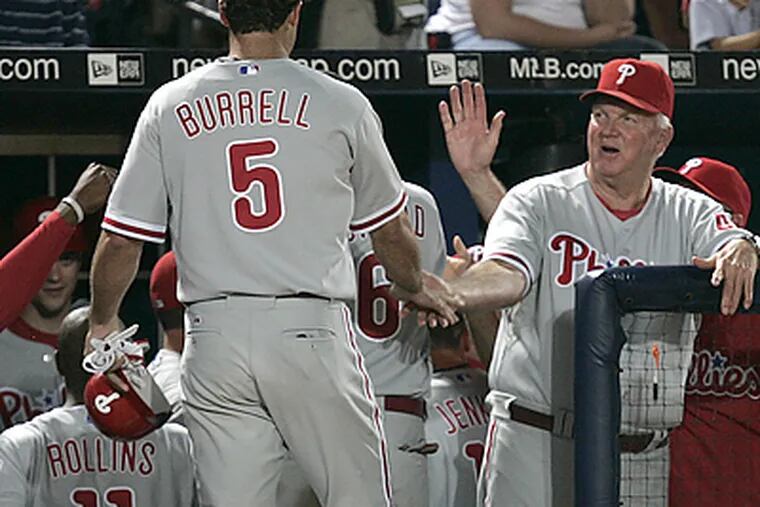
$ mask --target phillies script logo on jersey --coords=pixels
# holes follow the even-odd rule
[[[707,395],[722,397],[740,398],[746,396],[753,400],[760,400],[760,376],[754,366],[746,367],[729,363],[729,358],[719,351],[701,350],[693,355],[691,366],[687,381],[686,394]]]
[[[623,267],[634,266],[647,266],[647,262],[640,259],[633,260],[621,255],[613,261],[605,254],[601,254],[585,240],[569,232],[558,232],[551,237],[548,243],[549,249],[560,256],[560,271],[555,278],[557,285],[564,287],[572,285],[576,279],[588,272],[604,269],[615,266]],[[576,277],[576,269],[579,265],[582,269]]]
[[[47,411],[61,404],[61,397],[57,392],[44,390],[40,392],[36,398],[32,398],[29,394],[10,387],[5,386],[0,388],[0,430],[30,420],[38,415]]]

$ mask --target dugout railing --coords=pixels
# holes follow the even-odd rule
[[[607,507],[623,505],[668,505],[666,485],[665,498],[635,499],[621,502],[621,450],[619,440],[621,432],[621,413],[625,413],[625,403],[621,399],[621,376],[625,374],[626,365],[621,365],[621,355],[629,338],[622,323],[623,319],[637,315],[642,319],[656,315],[671,315],[719,313],[721,289],[710,285],[710,272],[687,266],[665,266],[661,267],[633,267],[609,269],[594,277],[587,276],[576,284],[574,389],[575,425],[575,505],[585,507]],[[748,313],[758,313],[760,298],[759,284],[756,279],[753,306]],[[650,338],[655,342],[660,338],[656,329]],[[674,388],[683,392],[684,382]],[[687,366],[691,358],[684,356]],[[696,329],[686,331],[696,334]],[[667,466],[662,469],[667,474]]]

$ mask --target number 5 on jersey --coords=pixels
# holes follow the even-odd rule
[[[370,253],[362,257],[358,264],[358,292],[357,325],[362,334],[371,340],[384,341],[393,337],[398,331],[400,327],[400,302],[390,294],[391,283],[387,278],[385,270],[374,255]]]
[[[233,221],[238,228],[246,232],[264,232],[274,228],[284,219],[285,211],[281,174],[278,169],[265,161],[275,156],[279,150],[277,140],[270,138],[231,142],[227,148],[227,162],[230,188],[234,196],[231,205]]]

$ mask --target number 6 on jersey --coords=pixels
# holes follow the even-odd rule
[[[230,188],[234,196],[231,205],[233,221],[238,228],[246,232],[264,232],[274,228],[284,219],[285,211],[281,175],[277,168],[261,161],[274,157],[279,149],[277,141],[271,138],[265,138],[247,141],[237,141],[229,144],[227,148],[227,158]]]

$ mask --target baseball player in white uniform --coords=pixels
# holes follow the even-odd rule
[[[437,451],[428,457],[430,507],[470,507],[475,505],[477,480],[481,467],[485,444],[489,413],[485,400],[488,390],[486,371],[470,367],[464,350],[463,329],[457,326],[444,329],[437,328],[431,331],[432,344],[431,355],[434,368],[428,405],[429,413],[425,428],[428,441],[438,445]]]
[[[170,230],[179,274],[178,297],[186,307],[181,381],[185,423],[192,438],[202,506],[274,506],[282,462],[290,451],[323,506],[391,505],[390,476],[382,419],[351,325],[351,316],[345,302],[356,298],[355,275],[348,242],[348,231],[370,233],[377,257],[407,298],[441,313],[447,322],[457,321],[451,298],[435,275],[421,274],[416,241],[403,211],[407,198],[400,178],[382,138],[380,123],[368,100],[354,88],[290,60],[302,4],[288,0],[275,0],[264,5],[244,0],[220,2],[220,12],[230,32],[230,54],[158,89],[150,98],[140,118],[105,215],[102,235],[93,261],[91,337],[102,338],[114,329],[117,308],[134,277],[143,241],[161,242]]]
[[[365,233],[351,234],[349,239],[357,275],[357,302],[353,307],[354,327],[367,370],[372,381],[375,395],[382,410],[385,434],[388,441],[394,498],[398,507],[424,505],[427,501],[427,455],[430,451],[425,439],[424,422],[427,412],[424,400],[430,389],[429,334],[427,328],[419,326],[413,318],[401,319],[400,304],[390,293],[390,281],[376,256],[369,236]],[[419,186],[405,181],[404,186],[408,199],[405,209],[420,249],[422,269],[438,275],[442,274],[446,260],[445,240],[437,204],[431,193]]]
[[[88,326],[87,319],[89,309],[85,307],[73,311],[64,319],[55,363],[65,379],[67,400],[65,405],[41,415],[29,422],[15,426],[0,434],[0,504],[4,507],[46,507],[57,505],[84,507],[110,506],[133,507],[148,505],[185,507],[195,505],[196,499],[189,439],[186,429],[174,424],[167,424],[148,436],[134,441],[115,441],[101,434],[89,420],[83,401],[84,388],[89,376],[81,367],[83,345]]]
[[[572,318],[575,281],[589,271],[615,265],[648,264],[694,264],[713,271],[713,285],[723,284],[722,311],[728,315],[752,303],[752,284],[757,266],[757,253],[718,203],[695,192],[652,179],[653,166],[672,140],[673,82],[658,65],[631,59],[617,59],[605,64],[597,89],[582,97],[593,102],[587,133],[588,162],[572,168],[531,179],[512,188],[498,206],[487,230],[484,260],[449,285],[464,301],[463,310],[500,308],[504,310],[489,373],[491,418],[479,486],[479,504],[540,507],[572,504],[572,417]],[[675,345],[687,350],[690,346],[679,332],[683,317],[660,318],[661,330],[673,324]],[[461,104],[452,108],[453,120],[446,105],[441,108],[444,130],[448,132],[465,117]],[[628,440],[630,452],[644,451],[652,435],[632,435]],[[637,427],[651,423],[635,411],[623,412],[623,421]],[[674,363],[666,366],[685,376],[685,369]],[[485,112],[476,113],[485,127]],[[675,401],[662,396],[660,405]]]

